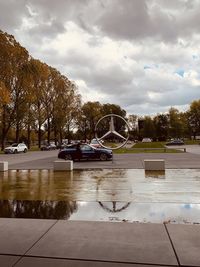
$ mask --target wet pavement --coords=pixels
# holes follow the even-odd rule
[[[78,170],[71,172],[54,172],[51,170],[16,170],[0,173],[0,217],[31,218],[100,221],[131,222],[143,222],[162,223],[166,222],[177,223],[200,223],[200,218],[199,214],[200,208],[200,169],[184,169],[179,170],[175,169],[168,169],[165,171],[146,171],[139,169],[104,169],[102,170]]]
[[[139,169],[98,169],[93,170],[75,170],[72,172],[55,172],[51,170],[14,170],[6,172],[0,172],[0,199],[29,200],[57,200],[92,201],[120,201],[149,202],[176,203],[200,203],[200,169],[168,169],[164,171],[146,171]]]

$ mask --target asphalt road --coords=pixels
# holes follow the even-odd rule
[[[143,163],[144,159],[164,159],[166,168],[171,169],[200,168],[200,146],[196,145],[191,146],[185,146],[187,153],[150,153],[128,154],[114,154],[113,161],[88,161],[74,162],[74,169],[107,168],[126,168],[130,169],[143,168]],[[9,169],[53,169],[53,162],[59,158],[57,158],[58,150],[54,151],[40,151],[17,154],[0,154],[0,161],[7,161],[9,165]]]

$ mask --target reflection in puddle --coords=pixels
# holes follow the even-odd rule
[[[189,204],[155,203],[128,203],[118,202],[115,204],[119,207],[118,211],[113,210],[113,202],[105,202],[101,203],[95,202],[77,202],[78,207],[78,211],[70,216],[70,220],[79,220],[102,221],[130,222],[136,222],[173,223],[200,223],[200,204]],[[107,208],[102,208],[102,204],[106,207]]]
[[[72,213],[77,211],[77,203],[73,201],[29,201],[23,200],[25,201],[15,200],[0,200],[0,217],[15,218],[27,218],[48,219],[69,219]]]
[[[154,178],[161,179],[165,179],[165,171],[153,171],[147,170],[149,171],[145,170],[145,178]]]
[[[75,170],[72,172],[54,172],[50,170],[27,170],[0,172],[0,217],[46,218],[51,219],[90,220],[120,221],[159,222],[200,223],[199,209],[200,209],[200,169],[170,170],[168,169],[163,172],[146,172],[140,169],[105,169],[101,170]]]
[[[193,223],[200,224],[200,204],[183,204],[161,203],[146,203],[104,202],[60,201],[30,201],[8,200],[0,200],[0,217],[13,218],[26,218],[49,219],[56,219],[90,221],[101,221],[124,222],[137,222],[168,223]]]
[[[129,206],[131,202],[126,203],[114,201],[110,202],[105,202],[105,203],[98,201],[100,202],[98,202],[101,207],[106,211],[113,213],[120,212],[127,208]],[[111,207],[109,207],[110,205],[108,204],[111,204]]]

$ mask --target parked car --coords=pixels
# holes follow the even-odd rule
[[[165,144],[166,145],[168,146],[173,145],[184,145],[184,142],[182,140],[178,139],[177,140],[173,140]]]
[[[98,142],[96,138],[95,138],[91,140],[90,145],[93,147],[98,148],[102,148],[102,147]],[[101,142],[100,141],[100,143],[101,143]]]
[[[23,143],[14,143],[10,146],[5,148],[4,151],[5,154],[15,154],[21,152],[22,152],[26,153],[28,150],[27,146]]]
[[[71,144],[73,145],[68,145],[65,149],[61,150],[58,154],[58,158],[68,160],[76,160],[87,159],[85,160],[94,159],[98,159],[103,161],[106,160],[112,159],[112,150],[101,148],[95,148],[88,144]]]
[[[65,148],[68,144],[66,143],[58,143],[56,147],[57,149],[61,149],[60,150]]]
[[[46,151],[58,149],[57,148],[55,144],[45,144],[47,145],[43,145],[41,148],[41,151]]]
[[[151,142],[153,141],[149,138],[144,138],[143,137],[142,142]]]

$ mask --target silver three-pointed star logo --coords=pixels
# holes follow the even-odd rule
[[[114,135],[121,138],[121,139],[126,140],[126,138],[117,132],[115,131],[114,120],[112,114],[111,117],[109,124],[110,125],[109,130],[109,131],[103,135],[103,136],[99,138],[100,141],[105,138],[111,135]]]
[[[129,133],[127,137],[122,136],[122,135],[115,130],[114,119],[114,117],[120,118],[126,125],[129,131],[129,126],[126,120],[122,117],[118,115],[114,114],[110,114],[101,118],[97,123],[95,129],[96,134],[95,136],[97,140],[97,141],[102,147],[110,149],[117,149],[125,145],[127,142],[129,138]],[[123,142],[121,145],[120,145],[114,148],[104,146],[101,142],[103,139],[107,138],[112,135],[112,136],[116,136],[124,141]],[[97,135],[97,129],[100,122],[101,121],[109,117],[110,117],[109,125],[109,129],[103,136],[99,137]]]

